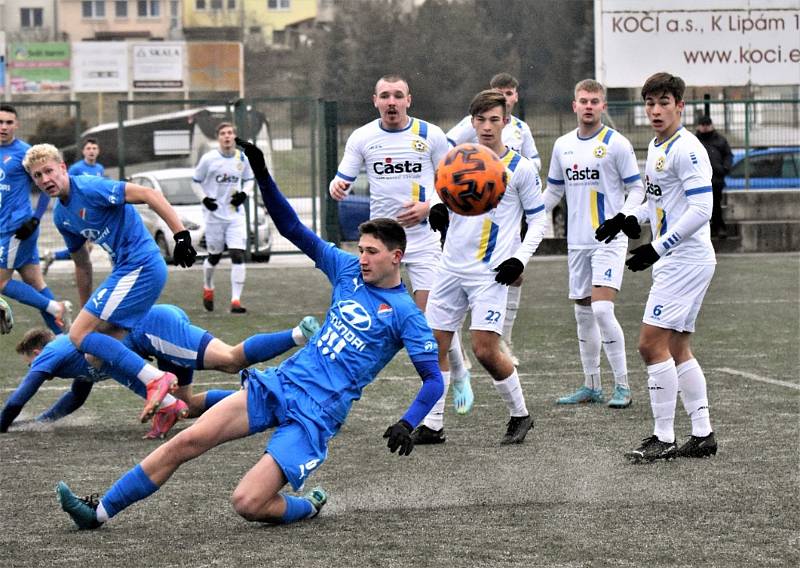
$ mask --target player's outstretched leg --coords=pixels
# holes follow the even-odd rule
[[[189,409],[187,404],[183,401],[179,399],[175,399],[171,404],[158,409],[153,417],[151,430],[143,436],[143,439],[164,439],[171,428],[180,420],[187,418],[189,414]]]
[[[99,528],[102,524],[97,519],[96,510],[99,502],[96,494],[83,498],[78,498],[62,480],[56,486],[57,498],[62,508],[72,519],[80,530],[87,530]]]
[[[159,377],[150,381],[147,385],[147,397],[145,406],[140,416],[141,422],[145,422],[155,414],[167,394],[174,393],[178,387],[178,379],[174,374],[167,372]]]

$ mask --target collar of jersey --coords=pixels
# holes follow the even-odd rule
[[[674,134],[669,138],[665,140],[660,143],[654,141],[654,147],[658,147],[662,146],[666,144],[668,145],[676,139],[684,128],[681,124]]]
[[[365,287],[374,290],[378,291],[395,292],[401,292],[406,293],[406,288],[401,280],[401,283],[394,287],[388,288],[379,287],[365,282],[362,277],[361,281]]]
[[[576,135],[579,140],[584,141],[589,140],[597,136],[606,126],[602,123],[601,122],[599,129],[590,135],[586,137],[581,137],[579,133],[579,129],[576,129]]]
[[[389,133],[398,133],[403,132],[411,128],[414,123],[415,118],[409,116],[409,122],[407,126],[401,129],[397,130],[389,130],[384,128],[382,124],[382,120],[378,118],[379,122],[379,128],[383,131]]]

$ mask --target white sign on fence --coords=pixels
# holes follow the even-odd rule
[[[647,77],[656,72],[665,71],[681,76],[691,86],[785,85],[800,84],[800,0],[669,0],[595,0],[595,42],[596,78],[608,87],[640,87]]]
[[[71,47],[72,85],[74,92],[124,92],[128,90],[128,48],[125,42],[73,42]]]
[[[185,43],[149,42],[147,43],[136,43],[131,45],[133,85],[134,90],[178,90],[183,89],[185,84],[184,71]]]

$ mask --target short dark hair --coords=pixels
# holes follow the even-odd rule
[[[97,139],[92,137],[88,137],[83,140],[81,148],[85,148],[86,144],[92,144],[100,146],[99,145]]]
[[[504,117],[508,114],[508,110],[506,100],[503,94],[493,90],[484,90],[477,94],[472,100],[470,104],[469,111],[470,116],[475,116],[498,106],[502,107]]]
[[[519,81],[515,77],[508,73],[502,72],[493,76],[490,81],[490,87],[493,88],[508,88],[508,87],[516,89],[519,87]]]
[[[1,105],[0,103],[0,112],[8,112],[14,114],[15,116],[19,116],[18,115],[16,108],[11,105],[6,103],[2,103]]]
[[[360,235],[371,235],[380,241],[390,250],[400,249],[405,254],[407,242],[405,231],[401,225],[396,220],[388,218],[376,218],[361,223],[358,228]]]
[[[21,355],[31,355],[35,349],[42,349],[56,337],[51,330],[40,327],[29,329],[24,335],[22,339],[15,347],[16,352]]]
[[[672,94],[676,103],[682,101],[686,86],[685,83],[680,77],[664,72],[660,72],[652,75],[645,81],[641,91],[641,95],[643,100],[650,96],[658,96]]]
[[[389,82],[390,83],[397,82],[401,82],[405,83],[408,92],[410,95],[410,86],[408,82],[402,75],[395,73],[391,73],[382,76],[376,81],[374,90],[377,95],[377,84],[381,81]]]
[[[710,116],[704,115],[699,119],[698,124],[704,126],[712,125],[713,124],[712,120]]]

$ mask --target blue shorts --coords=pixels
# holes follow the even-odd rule
[[[83,308],[103,321],[107,321],[125,329],[132,329],[147,313],[157,300],[166,283],[167,277],[167,267],[162,258],[154,255],[152,259],[138,265],[118,265],[93,293]]]
[[[247,391],[247,408],[251,435],[269,428],[276,428],[265,449],[274,459],[295,491],[301,490],[306,480],[326,459],[328,442],[339,430],[341,423],[326,414],[323,408],[300,389],[284,378],[273,368],[264,371],[252,370],[243,371],[244,381]]]
[[[17,269],[30,264],[39,264],[40,261],[38,251],[37,243],[39,232],[38,226],[33,234],[26,239],[21,241],[14,236],[14,232],[0,233],[0,268],[9,269]]]

